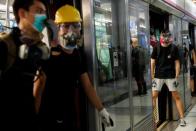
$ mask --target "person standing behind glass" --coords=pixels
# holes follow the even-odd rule
[[[75,131],[79,130],[76,124],[76,116],[75,93],[75,88],[79,85],[77,85],[79,80],[81,82],[87,96],[96,109],[98,110],[101,117],[106,126],[112,126],[112,120],[109,114],[103,106],[88,76],[85,62],[81,53],[77,48],[81,41],[81,33],[80,35],[81,27],[81,18],[78,10],[72,6],[68,5],[64,5],[57,10],[55,17],[55,22],[57,24],[59,31],[58,33],[59,37],[59,45],[53,45],[50,59],[47,62],[45,67],[43,68],[46,74],[46,86],[44,91],[40,109],[41,127],[43,131],[49,130],[58,131]]]
[[[135,79],[137,83],[138,89],[137,95],[143,95],[147,94],[147,91],[146,82],[144,78],[145,66],[146,66],[145,63],[145,59],[144,61],[145,56],[143,55],[147,55],[144,52],[145,49],[139,45],[138,40],[137,38],[132,38],[131,40],[133,49],[132,52],[132,74]]]
[[[43,36],[42,31],[44,27],[44,20],[47,18],[45,13],[46,9],[43,3],[39,0],[14,0],[13,5],[13,11],[18,27],[14,27],[10,33],[0,39],[0,89],[1,87],[0,101],[1,105],[0,110],[0,121],[1,119],[0,128],[1,131],[12,131],[16,130],[21,131],[37,131],[35,104],[34,100],[33,91],[33,85],[36,72],[40,69],[42,61],[43,61],[49,57],[49,49],[46,44],[41,41]]]
[[[160,92],[163,85],[164,84],[166,84],[173,97],[175,101],[176,105],[180,118],[180,126],[186,126],[186,123],[184,119],[184,110],[182,102],[180,98],[180,95],[177,89],[178,89],[178,79],[180,72],[180,66],[178,49],[172,42],[172,37],[170,32],[165,30],[161,33],[160,40],[160,44],[156,44],[158,45],[154,47],[153,50],[151,57],[151,65],[152,85],[152,90],[153,106],[155,109],[156,102],[157,96],[158,98],[159,90]]]

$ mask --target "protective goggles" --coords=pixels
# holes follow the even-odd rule
[[[81,28],[81,24],[79,23],[61,23],[63,24],[59,24],[59,28],[70,29],[68,28],[73,27],[74,29],[78,29]]]

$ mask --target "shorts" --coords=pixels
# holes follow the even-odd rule
[[[178,85],[178,81],[177,83],[175,78],[168,79],[164,79],[154,78],[154,80],[152,82],[152,90],[155,91],[161,91],[163,84],[166,84],[170,92],[171,91],[177,91],[177,88],[179,84]]]

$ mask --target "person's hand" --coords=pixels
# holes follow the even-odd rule
[[[49,35],[49,39],[54,42],[54,41],[58,43],[58,28],[56,24],[55,24],[53,20],[50,19],[46,21],[46,28],[47,26],[49,33],[48,31]]]
[[[152,82],[152,88],[156,88],[157,86],[155,79],[153,77]]]
[[[174,83],[174,87],[176,87],[177,88],[179,84],[178,79],[178,77],[176,77]]]
[[[114,123],[112,119],[109,114],[105,108],[103,108],[99,113],[100,116],[105,127],[113,126],[114,124]]]

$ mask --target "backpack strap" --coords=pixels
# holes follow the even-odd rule
[[[4,33],[0,33],[0,40],[4,42],[6,44],[8,52],[7,56],[7,60],[5,65],[6,65],[3,71],[4,72],[5,72],[12,66],[15,61],[16,57],[16,46],[13,40],[13,39],[10,34]]]
[[[174,52],[175,46],[176,45],[172,44],[171,45],[170,53],[172,54]]]
[[[160,56],[160,49],[161,47],[160,46],[162,45],[158,44],[157,45],[157,60]],[[172,56],[173,51],[174,53],[175,45],[171,44],[170,52]]]
[[[157,45],[157,60],[160,56],[160,47],[161,49],[160,45],[161,46],[159,42]]]
[[[176,46],[173,44],[171,44],[170,52],[171,56],[172,58],[174,54],[173,54]]]

